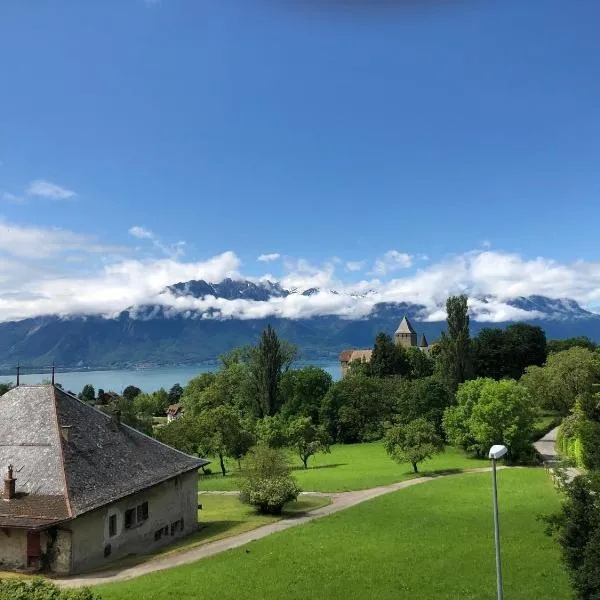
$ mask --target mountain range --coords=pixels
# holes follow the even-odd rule
[[[216,360],[218,356],[234,347],[256,342],[267,323],[273,324],[280,336],[296,344],[303,359],[336,359],[340,351],[346,348],[370,347],[378,331],[393,333],[400,319],[406,314],[411,319],[418,334],[425,333],[430,341],[436,340],[446,323],[421,321],[425,306],[403,302],[376,303],[365,318],[352,319],[329,315],[294,319],[272,317],[251,319],[220,318],[214,309],[175,311],[158,303],[132,307],[110,318],[94,315],[46,316],[0,324],[0,368],[11,369],[18,362],[30,366],[47,366],[54,363],[63,367],[96,367],[117,368],[142,364],[155,365],[194,364]],[[600,315],[584,309],[575,300],[530,296],[514,298],[507,303],[532,315],[523,321],[542,326],[550,339],[584,335],[600,342]],[[226,280],[216,284],[201,280],[179,283],[164,290],[172,297],[185,300],[211,297],[227,301],[248,300],[259,303],[292,295],[312,296],[320,292],[314,288],[305,290],[283,289],[279,283]],[[474,334],[483,327],[503,327],[511,323],[485,323],[474,319],[471,326]]]

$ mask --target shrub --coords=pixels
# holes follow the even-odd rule
[[[13,579],[0,579],[0,600],[101,600],[100,595],[87,588],[72,590],[61,590],[53,584],[40,578],[31,580]]]
[[[300,491],[295,479],[291,476],[291,472],[284,451],[261,444],[250,451],[245,461],[245,470],[241,485],[240,500],[245,503],[256,507],[262,514],[281,514],[283,508],[286,503],[297,499]]]

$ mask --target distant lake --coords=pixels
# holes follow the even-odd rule
[[[56,372],[56,382],[62,384],[65,390],[70,390],[77,394],[81,391],[84,385],[89,384],[93,385],[95,389],[101,388],[107,391],[113,391],[119,393],[130,384],[140,388],[145,392],[152,392],[162,387],[169,390],[176,382],[184,386],[194,377],[202,373],[218,370],[218,365],[214,365],[207,365],[172,367],[161,367],[142,369],[60,372]],[[296,362],[293,367],[312,366],[321,367],[332,375],[334,380],[339,380],[341,375],[339,362],[330,361]],[[21,383],[40,383],[45,379],[50,379],[51,375],[47,372],[41,374],[21,374]],[[0,376],[0,383],[16,382],[16,375],[10,376]]]

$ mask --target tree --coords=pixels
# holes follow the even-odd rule
[[[467,295],[449,297],[446,304],[448,332],[442,332],[438,362],[441,376],[451,392],[455,392],[459,384],[470,378],[472,370],[471,363],[471,348]]]
[[[280,383],[282,371],[287,369],[295,358],[296,349],[288,344],[281,344],[274,329],[269,325],[262,333],[259,345],[251,350],[250,371],[254,394],[254,406],[257,417],[272,416],[279,410],[281,404]]]
[[[323,426],[319,427],[314,424],[310,417],[305,417],[299,416],[288,423],[287,430],[287,443],[297,454],[301,459],[305,469],[307,469],[307,463],[309,458],[318,452],[329,453],[329,437]]]
[[[258,440],[262,443],[272,448],[281,448],[287,444],[287,438],[284,424],[280,416],[276,415],[277,416],[267,416],[256,421],[255,428],[255,433]]]
[[[7,392],[12,388],[12,383],[0,383],[0,396],[1,396]]]
[[[434,424],[423,418],[419,418],[405,425],[393,425],[387,429],[384,439],[384,447],[389,456],[399,463],[410,462],[414,472],[418,474],[418,463],[443,451],[443,440],[437,433]]]
[[[134,398],[132,403],[135,412],[152,416],[164,416],[168,407],[168,399],[167,392],[162,388],[151,394],[141,393]]]
[[[284,451],[259,444],[250,451],[245,461],[245,467],[240,488],[240,498],[242,502],[256,506],[261,513],[270,514],[281,514],[283,508],[286,503],[296,500],[301,491],[291,473]]]
[[[409,365],[408,376],[413,379],[428,377],[433,375],[435,362],[430,352],[426,352],[414,347],[404,350],[405,355]]]
[[[100,388],[98,389],[97,398],[97,404],[104,404],[105,402],[105,393],[104,389]]]
[[[567,350],[550,354],[544,367],[528,367],[521,380],[540,406],[557,410],[563,415],[567,415],[574,406],[578,396],[592,391],[595,384],[600,383],[600,353],[581,347],[573,347]]]
[[[451,398],[447,389],[438,378],[431,376],[413,380],[402,380],[394,381],[388,393],[393,399],[394,418],[396,422],[405,424],[418,418],[425,418],[436,426],[438,433],[442,433],[442,419],[445,409],[451,404]]]
[[[506,356],[507,352],[505,332],[499,328],[483,328],[473,340],[473,368],[474,374],[478,377],[489,377],[497,380],[503,378],[506,374]]]
[[[170,422],[162,427],[157,428],[154,435],[158,440],[187,454],[200,456],[200,442],[202,434],[197,417],[186,413],[181,417]]]
[[[586,336],[579,336],[561,340],[550,340],[547,344],[547,350],[549,354],[551,353],[560,352],[575,347],[581,347],[593,351],[598,349],[598,345]]]
[[[78,396],[80,400],[89,404],[93,404],[96,396],[94,387],[90,384],[86,384],[83,388],[82,391]]]
[[[281,395],[283,404],[281,410],[284,419],[292,418],[296,416],[306,416],[311,418],[315,423],[319,423],[319,414],[322,400],[332,384],[332,377],[326,370],[317,367],[310,366],[298,369],[290,369],[282,374],[280,385]]]
[[[385,377],[395,375],[408,375],[410,366],[403,349],[395,344],[390,336],[384,333],[379,333],[376,337],[370,364],[371,375],[375,377]]]
[[[476,379],[465,383],[460,386],[456,396],[458,406],[447,408],[444,417],[444,427],[449,442],[460,445],[467,450],[474,451],[483,456],[493,444],[505,444],[509,449],[511,457],[516,458],[529,447],[532,429],[537,409],[526,388],[513,380]]]
[[[543,518],[548,525],[547,534],[556,536],[561,548],[563,561],[569,572],[571,582],[578,598],[582,600],[595,600],[600,597],[600,582],[598,566],[600,559],[600,515],[597,504],[600,491],[600,477],[597,472],[577,477],[565,485],[566,498],[559,513]]]
[[[234,408],[226,406],[221,406],[206,411],[197,417],[199,432],[199,447],[205,456],[218,455],[222,476],[226,475],[225,457],[229,457],[239,460],[252,444],[250,436],[243,429],[239,413]]]
[[[132,402],[136,397],[142,393],[142,389],[132,385],[128,385],[123,391],[122,395],[125,400]]]
[[[179,403],[184,391],[182,387],[179,383],[175,383],[171,388],[168,393],[168,401],[170,405]]]

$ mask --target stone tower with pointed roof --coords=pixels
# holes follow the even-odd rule
[[[396,345],[408,348],[417,346],[417,335],[408,318],[405,315],[395,333],[395,339]]]

